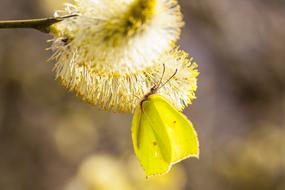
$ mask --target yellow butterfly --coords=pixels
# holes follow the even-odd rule
[[[177,110],[169,101],[159,94],[156,94],[157,90],[167,83],[170,79],[174,77],[177,72],[177,70],[165,83],[156,85],[150,91],[144,98],[136,108],[134,114],[132,124],[132,138],[134,150],[147,176],[166,174],[171,169],[172,165],[180,161],[189,157],[199,157],[199,144],[197,135],[191,123],[187,118],[187,117]],[[164,65],[163,75],[165,71],[165,67]]]

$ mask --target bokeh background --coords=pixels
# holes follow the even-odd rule
[[[33,30],[0,30],[0,189],[7,190],[212,190],[285,190],[285,35],[285,1],[281,0],[262,1],[258,0],[180,0],[186,23],[180,42],[181,47],[191,54],[199,64],[199,86],[196,101],[184,111],[197,128],[201,144],[201,156],[199,160],[189,159],[177,165],[168,175],[146,179],[133,153],[130,134],[131,115],[103,112],[83,102],[72,93],[68,92],[55,81],[51,63],[45,62],[53,52],[44,50],[50,46],[46,41],[52,37]],[[51,16],[55,9],[62,7],[62,0],[0,0],[0,19],[25,19]]]

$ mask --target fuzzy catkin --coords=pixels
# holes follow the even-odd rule
[[[188,57],[186,53],[175,48],[175,44],[180,34],[183,23],[182,16],[177,0],[75,0],[70,4],[66,5],[65,10],[56,12],[57,15],[77,14],[79,16],[65,20],[53,26],[53,33],[54,37],[52,47],[54,54],[52,58],[56,62],[54,68],[57,78],[63,86],[73,91],[84,100],[92,104],[97,105],[104,110],[118,112],[132,112],[143,96],[149,92],[150,88],[158,82],[162,76],[163,63],[167,70],[162,78],[166,79],[178,68],[178,72],[170,82],[157,92],[167,98],[176,108],[180,110],[190,103],[195,97],[194,93],[197,87],[197,78],[198,72],[196,69],[197,65]]]

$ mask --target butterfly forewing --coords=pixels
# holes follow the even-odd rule
[[[159,115],[159,117],[163,123],[162,125],[167,132],[170,143],[171,149],[171,162],[175,163],[176,162],[191,156],[195,157],[199,157],[199,145],[197,135],[195,130],[191,122],[181,113],[173,106],[162,96],[157,94],[152,94],[154,95],[150,95],[148,99],[152,102]],[[160,126],[155,125],[156,128]]]

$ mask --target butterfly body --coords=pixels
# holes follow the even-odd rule
[[[197,135],[190,121],[170,103],[167,99],[160,95],[155,93],[157,89],[155,86],[144,98],[136,108],[132,123],[132,139],[135,152],[141,164],[145,171],[147,176],[162,174],[166,173],[170,170],[172,165],[180,161],[189,157],[199,157],[199,145]]]

